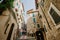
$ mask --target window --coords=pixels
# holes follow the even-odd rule
[[[18,10],[19,9],[15,8],[15,11],[18,12]]]
[[[40,18],[42,18],[41,14],[39,17]]]
[[[22,22],[22,16],[20,14],[20,18]]]
[[[33,12],[33,18],[35,16]]]
[[[18,3],[15,4],[18,6]]]
[[[10,30],[7,37],[7,40],[10,40],[13,30],[14,26],[14,23],[12,23]]]
[[[38,0],[35,0],[36,5],[36,9],[38,9]]]
[[[38,9],[38,2],[36,5],[36,9]]]
[[[20,18],[17,19],[20,20]]]
[[[18,12],[17,15],[18,17]]]
[[[37,24],[37,27],[40,28],[40,26],[41,25]]]
[[[50,10],[50,12],[49,12],[53,19],[56,24],[60,23],[60,17],[57,13],[52,7]]]
[[[39,18],[42,18],[42,16],[38,11],[38,14]]]
[[[36,21],[36,19],[34,17],[33,20],[34,24]]]
[[[40,4],[42,5],[40,6],[44,6],[44,0],[41,0]]]

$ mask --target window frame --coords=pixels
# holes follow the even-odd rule
[[[51,3],[48,11],[48,14],[52,21],[55,26],[60,24],[58,23],[57,25],[54,20],[50,14],[50,11],[52,7],[54,11],[60,16],[59,12],[60,14],[60,11],[53,5],[55,4]]]

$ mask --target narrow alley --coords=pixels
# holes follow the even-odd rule
[[[60,28],[60,0],[0,0],[0,40],[60,40],[60,30],[59,32]]]

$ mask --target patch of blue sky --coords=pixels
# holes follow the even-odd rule
[[[35,0],[21,0],[22,4],[23,2],[25,13],[24,11],[25,15],[24,16],[25,22],[27,22],[27,20],[29,17],[29,16],[26,12],[31,9],[34,9],[35,11]]]

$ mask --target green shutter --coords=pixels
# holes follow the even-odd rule
[[[34,18],[33,17],[33,22],[36,23],[36,19]]]

